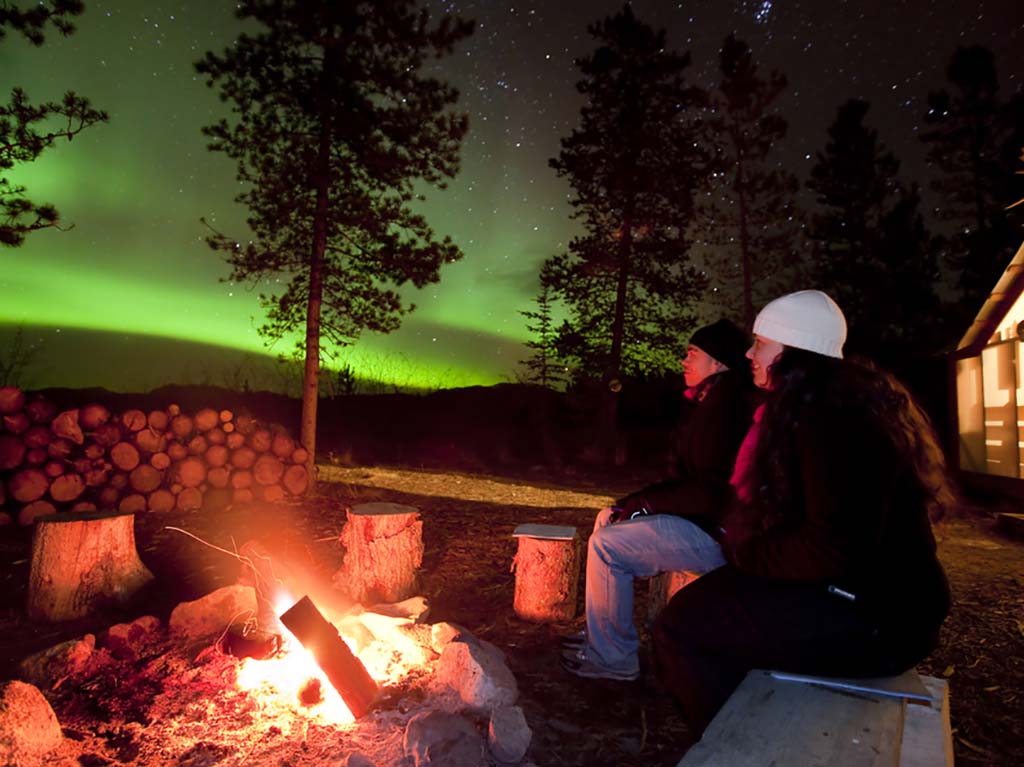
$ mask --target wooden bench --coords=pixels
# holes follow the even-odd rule
[[[751,671],[710,724],[703,737],[686,754],[676,767],[855,767],[953,767],[948,684],[943,680],[910,672],[897,677],[863,680],[800,676],[759,670]]]

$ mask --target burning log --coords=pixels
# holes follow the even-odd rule
[[[136,548],[132,515],[112,512],[54,513],[37,519],[32,546],[27,611],[31,618],[52,621],[66,621],[84,616],[94,609],[110,603],[124,604],[154,577],[140,560]]]
[[[308,597],[304,597],[279,617],[281,622],[313,656],[328,679],[338,692],[354,718],[358,719],[367,712],[377,696],[378,687],[361,662],[350,650],[334,626],[327,621]]]
[[[366,503],[348,509],[346,523],[340,535],[340,543],[347,549],[342,564],[333,577],[334,586],[359,603],[397,602],[412,596],[417,589],[417,572],[423,557],[422,525],[417,508],[391,503]]]

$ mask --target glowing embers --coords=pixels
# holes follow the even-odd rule
[[[346,724],[363,715],[376,697],[378,688],[404,684],[409,680],[430,675],[435,654],[430,647],[430,627],[418,623],[409,610],[425,613],[425,603],[420,599],[394,605],[382,605],[367,611],[357,605],[343,614],[321,613],[308,597],[296,602],[281,591],[274,600],[273,612],[281,615],[281,621],[289,630],[277,623],[276,630],[281,636],[280,650],[263,660],[246,656],[239,664],[237,686],[257,697],[266,715],[293,716],[296,712],[325,724]],[[232,655],[241,656],[246,653],[226,648]],[[327,656],[322,668],[317,658]]]
[[[276,656],[266,660],[246,658],[240,662],[236,685],[256,696],[263,705],[275,708],[302,708],[308,715],[321,719],[326,723],[339,724],[351,723],[355,718],[314,658],[294,637],[285,636],[281,650]]]

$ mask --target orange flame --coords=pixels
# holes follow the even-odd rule
[[[334,725],[353,724],[355,719],[310,652],[282,626],[282,648],[274,657],[263,660],[245,658],[240,662],[236,683],[239,688],[255,696],[264,704],[296,711],[301,709],[307,716]],[[383,681],[397,682],[424,663],[428,653],[413,646],[410,638],[397,629],[384,630],[375,625],[374,640],[360,650],[358,643],[339,628],[340,620],[335,616],[328,617],[348,646],[379,684]],[[322,698],[319,702],[308,706],[300,702],[301,693],[313,679],[319,681]],[[274,600],[274,609],[278,616],[291,607],[295,600],[282,591]]]

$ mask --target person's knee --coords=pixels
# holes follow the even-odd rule
[[[611,524],[611,515],[613,511],[611,507],[605,507],[598,512],[595,518],[594,525],[594,530],[595,532]]]
[[[617,526],[606,526],[594,532],[590,537],[588,544],[588,557],[592,556],[606,565],[610,566],[621,561],[622,557],[622,545],[624,541],[623,530]]]
[[[600,528],[596,528],[589,538],[588,543],[588,556],[602,556],[607,549],[606,539],[607,537],[604,526]]]

